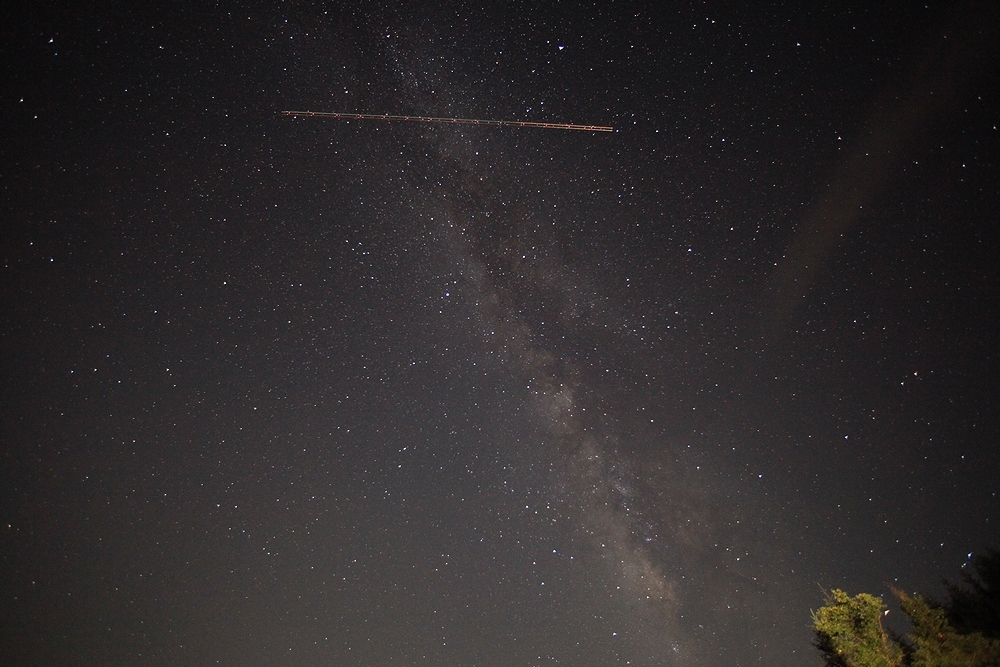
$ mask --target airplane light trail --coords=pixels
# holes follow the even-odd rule
[[[323,118],[394,121],[472,125],[520,127],[605,132],[613,132],[615,128],[608,126],[539,122],[451,118],[376,114],[300,111],[281,111],[281,116],[298,117],[319,117]]]

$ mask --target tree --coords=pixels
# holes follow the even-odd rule
[[[900,591],[894,591],[900,600],[902,609],[912,624],[910,639],[912,643],[908,663],[914,667],[995,667],[1000,665],[1000,641],[988,638],[979,632],[961,633],[949,622],[948,609],[928,601],[921,596],[908,596]]]
[[[1000,552],[990,551],[973,561],[972,572],[963,573],[961,584],[946,583],[948,602],[941,603],[897,590],[893,591],[912,626],[908,638],[891,637],[884,630],[880,621],[886,612],[881,598],[864,593],[852,597],[838,589],[826,595],[825,605],[811,615],[817,645],[828,667],[1000,667]]]
[[[826,664],[832,667],[898,667],[903,664],[904,654],[900,644],[888,636],[881,623],[885,608],[881,598],[862,593],[852,598],[843,591],[835,589],[826,596],[826,604],[813,614],[813,627],[816,637],[816,645],[823,655]]]
[[[989,638],[1000,639],[1000,552],[989,550],[984,554],[977,556],[972,563],[972,572],[962,571],[961,584],[946,582],[949,599],[948,616],[952,625],[961,632],[978,632]]]

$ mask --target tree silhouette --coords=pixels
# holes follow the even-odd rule
[[[996,639],[1000,638],[1000,552],[989,550],[984,554],[977,556],[972,563],[972,571],[962,571],[960,584],[946,582],[949,599],[947,607],[950,622],[960,632],[978,632],[987,637]]]

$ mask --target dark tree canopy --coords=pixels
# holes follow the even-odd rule
[[[972,561],[972,572],[964,571],[961,576],[961,583],[946,582],[949,599],[947,607],[949,621],[960,632],[978,632],[987,637],[996,639],[1000,638],[1000,552],[990,550],[978,556]]]

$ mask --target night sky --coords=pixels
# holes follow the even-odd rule
[[[164,10],[116,3],[26,3],[5,13],[0,30],[0,661],[3,665],[462,666],[819,666],[808,617],[830,587],[890,596],[890,586],[936,595],[983,548],[1000,546],[1000,69],[1000,11],[995,3],[725,2],[571,5],[548,3],[406,3],[394,9],[363,3],[169,4]],[[612,125],[614,133],[280,116],[287,109]]]

